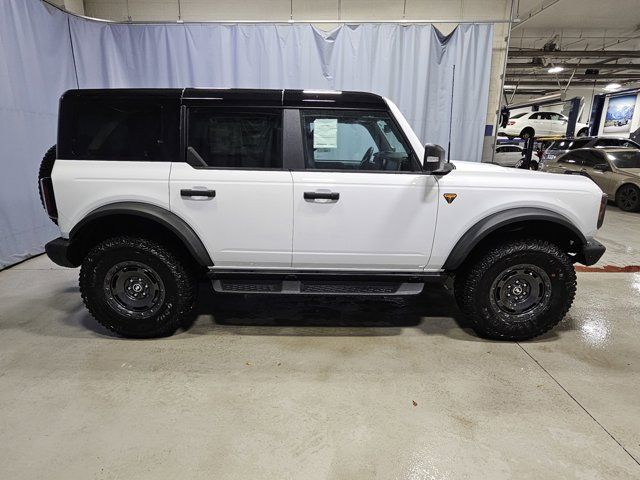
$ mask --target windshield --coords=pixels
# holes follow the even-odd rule
[[[586,139],[575,140],[571,139],[567,139],[565,140],[561,140],[555,141],[549,146],[548,150],[572,150],[585,147],[590,140]]]
[[[608,159],[618,168],[624,169],[631,168],[640,168],[640,152],[634,151],[623,152],[607,153]]]

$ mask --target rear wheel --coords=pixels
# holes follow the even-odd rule
[[[582,137],[587,136],[588,130],[587,128],[583,128],[577,133],[577,137]]]
[[[472,323],[474,330],[481,336],[492,339],[513,340],[526,340],[542,334],[555,326],[564,316],[572,304],[576,288],[576,278],[573,266],[568,256],[556,244],[538,239],[520,239],[493,248],[475,258],[468,267],[456,275],[454,288],[459,307]]]
[[[171,335],[189,319],[196,300],[197,284],[196,277],[187,264],[163,245],[147,239],[122,236],[108,239],[95,246],[85,257],[80,272],[80,289],[85,305],[98,322],[110,330],[122,336],[134,338],[147,338]]]
[[[628,211],[638,211],[640,208],[640,189],[636,186],[631,184],[627,184],[621,186],[616,193],[616,204],[621,210]]]

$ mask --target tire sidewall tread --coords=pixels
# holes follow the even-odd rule
[[[543,334],[559,323],[569,310],[574,299],[576,290],[576,274],[570,259],[558,246],[549,241],[537,239],[521,239],[511,241],[493,248],[471,260],[469,267],[456,275],[454,290],[457,303],[478,334],[487,338],[503,340],[526,340]],[[490,287],[496,276],[510,265],[514,265],[520,263],[530,263],[541,268],[549,275],[552,285],[550,303],[531,320],[510,323],[506,322],[494,313],[489,301]]]
[[[82,298],[91,315],[104,327],[122,336],[132,338],[151,338],[171,335],[186,322],[194,307],[197,293],[197,278],[185,262],[167,248],[158,242],[138,237],[119,236],[107,239],[93,247],[86,256],[81,266],[79,281]],[[115,311],[107,304],[103,286],[105,272],[115,264],[126,260],[139,261],[154,269],[164,282],[165,294],[163,305],[157,313],[148,319],[130,319]]]

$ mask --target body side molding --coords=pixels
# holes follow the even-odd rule
[[[582,245],[587,245],[587,240],[580,230],[568,219],[562,215],[553,211],[535,207],[518,207],[497,212],[479,221],[466,231],[454,246],[443,266],[443,270],[455,270],[462,264],[467,256],[479,242],[491,233],[502,227],[515,223],[529,221],[545,221],[557,224],[571,230],[582,243]]]
[[[94,210],[77,223],[71,230],[69,234],[70,241],[85,226],[91,222],[99,218],[114,215],[130,215],[142,217],[156,222],[160,225],[170,230],[184,245],[198,263],[203,266],[213,266],[213,262],[203,243],[193,229],[182,219],[172,212],[161,207],[155,205],[138,202],[118,202],[105,205]]]

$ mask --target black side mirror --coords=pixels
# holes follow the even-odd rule
[[[445,162],[445,153],[444,149],[440,146],[435,144],[425,144],[425,150],[423,164],[423,170],[428,172],[432,172],[441,169]]]
[[[606,172],[611,170],[608,164],[604,163],[600,164],[597,164],[593,166],[593,169],[596,170],[603,172]]]

